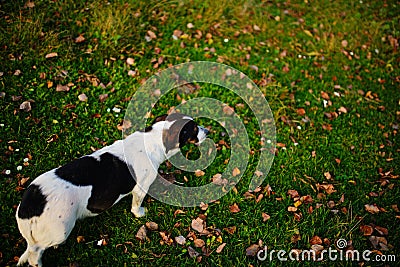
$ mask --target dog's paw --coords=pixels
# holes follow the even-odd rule
[[[146,215],[147,209],[144,207],[138,207],[136,208],[132,208],[131,211],[135,216],[136,217],[142,217]]]

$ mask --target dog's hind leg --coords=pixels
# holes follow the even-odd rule
[[[18,262],[17,266],[20,266],[27,262],[28,262],[30,266],[41,267],[42,265],[41,258],[45,249],[41,248],[40,246],[34,245],[32,246],[28,245],[28,247],[26,251],[22,254]]]

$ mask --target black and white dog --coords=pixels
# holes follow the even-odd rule
[[[156,178],[158,169],[161,163],[179,151],[180,147],[189,142],[200,143],[205,140],[208,130],[197,125],[192,118],[179,113],[175,113],[168,116],[164,115],[156,118],[153,124],[144,130],[133,133],[123,140],[118,141],[91,154],[75,160],[65,165],[47,172],[37,177],[29,186],[24,193],[16,214],[17,223],[22,236],[26,239],[28,246],[26,250],[20,258],[18,265],[28,262],[33,266],[42,266],[41,259],[43,252],[49,247],[56,246],[65,242],[74,227],[76,220],[90,216],[95,216],[111,207],[125,196],[131,193],[133,197],[131,211],[137,217],[145,216],[145,209],[140,206],[150,186]]]

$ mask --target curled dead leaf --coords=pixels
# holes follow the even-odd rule
[[[310,240],[310,244],[313,245],[317,244],[321,245],[323,243],[321,238],[318,236],[313,236]]]
[[[239,212],[240,210],[239,206],[235,203],[229,207],[230,212],[235,213]]]
[[[205,241],[199,238],[197,239],[195,239],[194,242],[194,246],[198,248],[200,248],[204,246],[205,246]]]
[[[366,211],[373,214],[376,214],[380,212],[379,208],[374,204],[375,205],[365,204],[364,206]]]
[[[360,230],[363,234],[364,236],[368,236],[372,235],[373,231],[373,228],[369,225],[362,225],[361,227],[360,225]]]
[[[252,257],[256,256],[256,255],[260,248],[258,244],[253,244],[247,248],[246,249],[246,256]]]
[[[158,230],[158,224],[154,222],[146,222],[145,227],[146,225],[147,229],[151,230],[152,231]]]
[[[271,218],[270,215],[266,214],[268,213],[263,212],[262,214],[263,222],[265,222]]]
[[[145,225],[142,225],[139,229],[135,237],[140,241],[142,241],[142,242],[146,240],[147,236],[147,231]]]
[[[216,252],[217,253],[221,253],[223,249],[226,245],[226,243],[223,243],[217,247]]]
[[[59,54],[55,52],[51,52],[53,53],[46,54],[45,58],[47,59],[51,58],[59,56],[57,55]]]
[[[64,85],[58,84],[56,88],[56,91],[59,92],[66,92],[70,90],[70,88],[66,85]]]
[[[182,236],[178,236],[174,238],[176,239],[175,240],[177,244],[181,245],[185,245],[186,241],[186,238]]]
[[[21,104],[19,108],[24,111],[27,112],[31,111],[31,106],[30,101],[25,101],[22,103]]]
[[[197,232],[202,233],[204,230],[204,221],[200,218],[199,217],[193,220],[192,221],[191,225],[192,229],[196,230]]]

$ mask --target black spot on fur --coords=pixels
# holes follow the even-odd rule
[[[26,189],[26,190],[23,195],[21,203],[18,210],[18,217],[22,219],[29,219],[35,216],[40,216],[43,212],[44,209],[47,202],[46,198],[43,194],[42,191],[38,185],[32,184]]]
[[[85,156],[75,160],[57,169],[55,172],[59,177],[77,186],[93,186],[91,193],[91,196],[88,201],[87,209],[94,213],[100,213],[111,207],[119,197],[120,195],[130,193],[137,182],[132,176],[126,163],[121,160],[117,157],[109,153],[105,153],[100,156],[100,160],[90,156]]]

